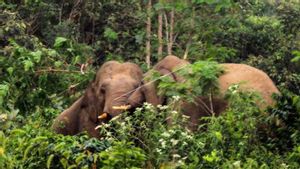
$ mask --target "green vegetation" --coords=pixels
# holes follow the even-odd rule
[[[24,1],[12,0],[0,1],[0,160],[0,168],[158,168],[300,168],[300,3],[296,1],[267,1],[244,0],[236,2],[231,0],[219,1],[210,0],[172,1],[163,0],[153,1],[151,11],[147,12],[147,1],[94,1],[90,0],[82,1],[28,0]],[[145,44],[149,39],[151,43],[151,59],[152,65],[162,57],[170,53],[166,49],[172,41],[171,53],[180,57],[186,56],[189,61],[194,62],[189,68],[179,73],[187,78],[188,85],[175,84],[167,79],[161,79],[160,87],[170,97],[169,104],[155,108],[146,104],[131,114],[125,113],[101,127],[100,131],[103,136],[101,140],[88,138],[85,133],[74,136],[64,136],[53,133],[50,128],[53,119],[81,95],[101,64],[112,59],[137,63],[146,71],[145,55],[147,54]],[[231,105],[222,116],[204,118],[208,122],[198,127],[200,131],[193,133],[184,127],[188,118],[181,115],[177,106],[181,100],[190,100],[196,95],[204,95],[211,90],[217,90],[216,77],[222,73],[216,62],[230,62],[245,63],[265,71],[280,89],[282,96],[273,96],[279,104],[261,113],[255,104],[260,98],[254,93],[237,93],[238,85],[232,86],[228,91],[227,98],[231,100]],[[160,25],[158,19],[161,13],[164,25],[167,19],[168,26],[163,25],[163,38],[161,44],[157,31]],[[147,16],[152,22],[152,31],[148,39],[146,27]],[[164,48],[161,55],[157,49],[162,43]],[[172,12],[174,12],[174,24],[171,28]],[[166,118],[172,118],[172,124],[167,124]],[[167,32],[171,40],[165,37]]]

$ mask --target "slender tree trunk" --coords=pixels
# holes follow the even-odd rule
[[[162,59],[163,45],[162,33],[163,23],[162,11],[160,9],[158,16],[158,42],[159,44],[157,53],[158,55],[158,59]]]
[[[62,16],[64,5],[64,1],[66,0],[63,0],[61,6],[61,7],[59,11],[59,24],[61,24],[62,20]]]
[[[173,34],[174,30],[173,32],[174,26],[174,8],[173,8],[170,13],[170,31],[169,35],[168,48],[168,55],[172,55],[173,39],[174,41],[173,37]]]
[[[192,42],[192,37],[194,33],[195,23],[195,7],[193,7],[192,10],[192,14],[191,25],[191,29],[189,34],[189,38],[186,46],[185,52],[183,58],[185,61],[188,57],[188,53]]]
[[[151,57],[151,12],[152,4],[151,0],[148,0],[147,9],[147,13],[148,17],[147,18],[146,31],[147,35],[146,33],[147,38],[146,45],[146,63],[148,68],[150,68],[151,64],[151,59],[150,61]]]
[[[165,12],[163,16],[164,16],[165,26],[165,39],[167,43],[167,49],[169,49],[169,27],[168,18],[166,12]],[[169,55],[169,52],[168,53]]]

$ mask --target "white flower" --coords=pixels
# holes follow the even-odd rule
[[[240,168],[241,161],[235,161],[233,164],[234,167],[239,168]]]
[[[125,120],[126,121],[130,121],[131,119],[129,116],[125,117],[124,121]]]
[[[136,108],[136,111],[142,111],[142,109],[143,108],[140,107]]]
[[[186,137],[187,139],[191,139],[194,138],[190,135],[187,135]]]
[[[6,121],[8,117],[7,114],[1,114],[0,117],[0,121]]]
[[[109,121],[115,121],[121,117],[121,115],[119,115],[114,117]]]
[[[161,141],[161,146],[162,148],[166,148],[166,141],[162,140],[164,141]]]
[[[279,166],[282,166],[280,168],[288,169],[289,167],[290,166],[284,163],[283,163]]]
[[[178,163],[180,166],[184,165],[184,162],[181,160],[179,160]]]
[[[191,117],[183,114],[182,113],[182,118],[185,119],[189,119]]]
[[[145,102],[144,105],[145,108],[148,109],[152,109],[153,107],[153,105],[149,103]]]
[[[164,132],[164,134],[163,132],[161,136],[166,137],[170,137],[170,134],[168,132]]]
[[[178,101],[180,98],[180,96],[172,96],[172,98],[174,101]]]
[[[107,141],[112,142],[116,140],[112,137],[110,137],[106,139]]]
[[[239,88],[239,85],[238,84],[234,84],[234,85],[229,86],[228,90],[233,94],[236,94]]]
[[[156,152],[160,154],[162,154],[162,150],[158,148],[156,148]]]
[[[173,158],[179,158],[182,157],[178,154],[173,154]]]
[[[171,130],[168,131],[172,134],[175,134],[175,131],[171,129]]]
[[[108,128],[112,125],[110,123],[106,123],[102,125],[106,128]]]
[[[111,132],[107,132],[106,135],[107,137],[111,137],[112,135],[112,133]]]
[[[174,110],[170,113],[174,115],[178,114],[178,112]]]
[[[165,110],[168,109],[168,106],[166,105],[161,106],[163,105],[157,105],[157,108],[161,110]]]
[[[177,145],[179,141],[174,139],[172,139],[170,140],[173,146]]]

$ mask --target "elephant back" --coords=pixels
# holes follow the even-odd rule
[[[273,101],[272,97],[271,97],[273,93],[279,93],[279,91],[273,82],[268,75],[264,72],[258,69],[248,65],[242,64],[236,64],[229,63],[225,64],[221,64],[225,71],[225,73],[219,77],[220,92],[224,94],[230,86],[234,84],[238,84],[239,85],[239,89],[243,91],[251,91],[258,92],[262,97],[267,104],[268,105],[273,105]]]

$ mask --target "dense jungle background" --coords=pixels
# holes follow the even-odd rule
[[[300,168],[300,2],[296,0],[181,0],[66,0],[0,0],[0,154],[0,168],[158,168]],[[54,133],[50,127],[54,118],[78,98],[93,79],[97,70],[105,61],[113,60],[134,62],[141,66],[146,73],[160,59],[170,54],[184,58],[192,63],[196,61],[244,63],[265,71],[272,79],[283,95],[273,97],[278,101],[276,106],[260,113],[255,105],[255,94],[236,92],[235,86],[229,90],[228,99],[232,100],[232,104],[222,116],[206,118],[207,123],[200,126],[198,132],[193,133],[183,127],[186,119],[173,109],[179,99],[188,99],[188,95],[173,92],[169,104],[156,108],[146,104],[131,115],[124,113],[119,118],[104,125],[100,130],[103,139],[90,138],[84,133],[73,136],[64,136]],[[166,125],[165,118],[171,114],[174,119],[173,125]],[[203,70],[201,74],[214,76]]]

